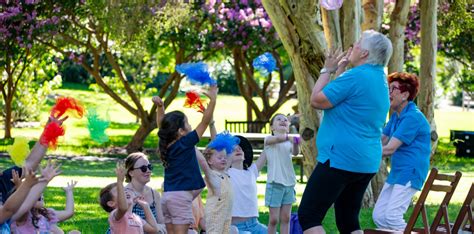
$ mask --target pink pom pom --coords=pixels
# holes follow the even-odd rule
[[[321,6],[327,10],[336,10],[342,7],[343,0],[321,0]]]

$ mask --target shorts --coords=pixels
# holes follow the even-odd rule
[[[266,187],[265,198],[265,206],[267,206],[271,208],[277,208],[282,206],[283,205],[290,205],[296,201],[294,186],[286,186],[281,184],[275,183],[267,183]]]
[[[167,192],[164,192],[161,202],[163,212],[166,225],[167,224],[190,224],[190,225],[194,224],[194,219],[192,211],[192,207],[193,195],[191,191],[171,191]]]

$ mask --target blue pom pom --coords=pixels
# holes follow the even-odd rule
[[[217,134],[216,138],[209,143],[208,148],[214,149],[218,151],[226,150],[227,155],[230,155],[233,151],[235,146],[239,144],[240,143],[240,139],[239,138],[232,135],[228,132],[222,132],[224,133]]]
[[[186,63],[180,64],[176,66],[176,71],[180,73],[181,74],[186,75],[192,84],[211,85],[215,85],[216,81],[211,77],[209,71],[208,66],[206,63],[202,62],[198,62],[196,63]]]
[[[272,54],[268,52],[265,53],[259,56],[253,60],[253,64],[254,68],[258,70],[262,76],[267,76],[273,71],[276,69],[276,61]]]

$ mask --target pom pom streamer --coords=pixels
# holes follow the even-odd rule
[[[26,158],[29,155],[30,151],[28,143],[28,140],[24,137],[16,137],[14,141],[13,145],[11,145],[7,146],[7,151],[15,165],[21,167],[24,165]]]
[[[67,112],[72,114],[73,116],[78,118],[82,118],[84,114],[84,107],[78,101],[71,97],[59,97],[56,101],[56,103],[54,107],[53,107],[51,111],[51,115],[57,118],[61,117],[63,114]]]
[[[59,125],[59,123],[55,122],[49,122],[45,127],[42,135],[40,139],[40,143],[43,145],[50,147],[48,148],[56,149],[57,147],[57,143],[59,136],[64,136],[65,132],[65,130],[63,126]]]
[[[265,53],[259,56],[253,60],[253,64],[254,68],[258,70],[262,76],[267,76],[273,71],[276,69],[276,61],[272,54],[268,52]]]
[[[100,144],[104,143],[109,141],[109,138],[105,131],[109,127],[110,123],[111,122],[100,118],[95,108],[88,108],[86,116],[88,121],[88,125],[87,126],[92,140]]]
[[[327,10],[336,10],[340,8],[341,8],[342,4],[343,4],[343,0],[321,0],[321,6]]]
[[[215,85],[216,81],[211,77],[207,64],[203,62],[198,62],[196,63],[186,63],[180,64],[176,66],[176,71],[180,73],[181,74],[186,75],[192,84],[211,85]]]
[[[222,132],[224,133],[217,134],[216,138],[209,143],[208,148],[214,149],[218,151],[224,150],[225,148],[227,155],[230,155],[233,151],[235,146],[239,144],[240,143],[240,139],[239,138],[232,135],[228,132]]]
[[[205,110],[204,104],[200,97],[199,93],[195,91],[190,91],[186,92],[186,98],[185,102],[184,107],[190,108],[194,108],[195,109],[199,112],[204,112],[204,108]]]

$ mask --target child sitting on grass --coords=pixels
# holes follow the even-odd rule
[[[74,203],[73,190],[78,181],[71,181],[70,183],[68,182],[66,187],[63,188],[66,194],[66,208],[62,211],[58,211],[51,208],[45,208],[43,195],[37,200],[31,210],[16,220],[11,226],[12,232],[17,234],[26,233],[34,233],[38,232],[43,233],[43,232],[48,233],[64,233],[57,225],[58,222],[61,222],[66,220],[73,216],[74,212]]]
[[[108,220],[112,234],[131,234],[148,232],[157,233],[160,231],[157,223],[153,215],[149,205],[142,197],[134,197],[135,194],[125,191],[123,183],[125,179],[126,170],[125,169],[122,162],[118,162],[116,168],[117,182],[108,185],[100,191],[100,204],[104,210],[110,213]],[[145,214],[146,220],[141,219],[138,215],[131,212],[135,202],[137,203],[142,207]]]

